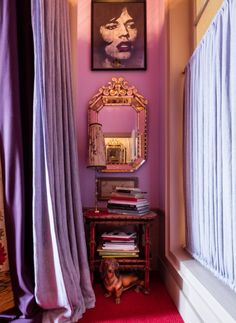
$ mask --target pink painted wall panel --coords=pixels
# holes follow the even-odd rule
[[[88,140],[87,135],[87,116],[88,102],[93,95],[97,92],[100,87],[110,81],[113,76],[118,77],[122,76],[132,85],[134,85],[138,90],[148,101],[148,149],[147,160],[141,168],[133,173],[103,174],[99,174],[99,176],[108,176],[112,177],[135,176],[139,177],[139,185],[143,190],[148,192],[148,198],[152,207],[159,207],[164,209],[164,133],[165,79],[165,68],[166,62],[164,26],[165,22],[165,15],[164,0],[147,0],[147,71],[91,71],[90,64],[90,49],[91,43],[90,39],[91,31],[91,5],[89,0],[82,0],[78,2],[78,37],[77,42],[78,48],[77,95],[76,115],[78,134],[78,140],[81,193],[83,206],[88,207],[94,205],[94,194],[95,190],[94,179],[94,170],[87,167],[87,153],[88,149],[87,144]]]

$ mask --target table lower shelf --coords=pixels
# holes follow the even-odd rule
[[[119,269],[122,270],[145,270],[146,268],[146,264],[145,260],[141,260],[136,258],[135,259],[125,258],[116,258],[119,264]],[[97,259],[92,262],[90,262],[90,268],[94,268],[94,270],[100,267],[101,260],[106,258],[100,258],[102,259]]]
[[[150,226],[152,221],[156,218],[157,214],[152,212],[143,216],[135,215],[131,215],[111,214],[106,211],[97,214],[91,211],[86,211],[84,214],[86,221],[89,227],[89,261],[92,283],[93,281],[93,277],[96,270],[99,269],[102,259],[101,254],[98,259],[97,247],[100,239],[99,234],[100,234],[99,229],[97,232],[97,226],[104,226],[116,228],[119,227],[136,226],[138,241],[138,245],[140,252],[138,257],[130,258],[115,257],[119,264],[119,270],[142,270],[144,274],[144,287],[147,292],[149,289],[149,273],[151,264],[150,263]]]

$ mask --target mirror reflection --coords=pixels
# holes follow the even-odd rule
[[[128,164],[134,161],[136,157],[137,148],[136,137],[137,126],[136,113],[132,107],[128,106],[104,106],[102,110],[98,113],[98,122],[103,125],[103,132],[105,141],[106,151],[106,160],[107,164]]]
[[[97,122],[101,124],[105,142],[106,164],[106,168],[100,171],[105,172],[132,172],[139,168],[146,160],[146,148],[147,136],[146,129],[147,125],[146,108],[147,100],[141,95],[137,91],[135,87],[131,86],[122,78],[113,78],[111,82],[99,89],[98,93],[89,101],[89,113],[88,117],[89,123]]]

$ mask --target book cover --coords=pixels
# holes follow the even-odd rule
[[[111,197],[117,196],[118,197],[133,198],[131,197],[136,198],[143,198],[145,197],[145,193],[147,192],[117,192],[115,191],[111,193]]]
[[[105,232],[100,236],[104,239],[111,238],[114,240],[118,240],[116,239],[121,240],[132,239],[136,237],[136,232],[127,232],[129,233],[117,231],[113,231],[111,232]]]

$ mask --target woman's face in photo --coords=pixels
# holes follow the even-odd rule
[[[108,43],[105,47],[105,51],[107,55],[113,58],[120,60],[130,59],[134,47],[134,43],[137,37],[137,29],[134,22],[133,18],[128,14],[127,8],[123,8],[121,15],[117,18],[115,17],[109,20],[109,22],[104,25],[100,26],[100,32],[102,37],[104,41]]]

